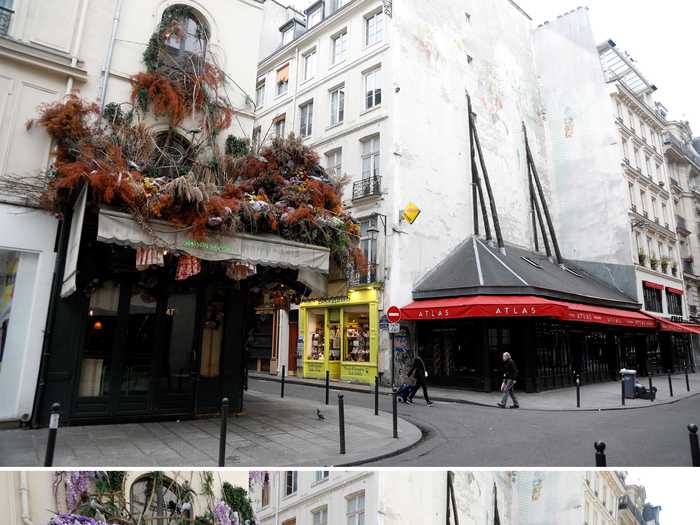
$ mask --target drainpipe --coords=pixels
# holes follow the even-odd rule
[[[29,499],[28,495],[29,491],[28,486],[27,471],[20,471],[20,487],[19,491],[20,493],[21,515],[21,520],[24,525],[34,525],[31,519],[31,515],[29,509]]]
[[[90,0],[83,0],[79,20],[77,34],[71,55],[71,67],[75,68],[77,66],[80,47],[82,42],[87,13]],[[66,94],[70,94],[73,88],[74,80],[73,76],[69,76],[66,85]]]
[[[110,70],[111,68],[112,59],[117,33],[119,24],[121,9],[123,0],[117,0],[115,8],[109,45],[102,70],[102,82],[100,92],[100,113],[101,115],[104,109]]]

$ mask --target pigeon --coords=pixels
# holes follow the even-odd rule
[[[317,409],[317,416],[319,420],[324,420],[326,419],[324,415],[321,413],[320,409]]]

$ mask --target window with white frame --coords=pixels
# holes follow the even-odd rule
[[[365,525],[365,496],[363,492],[347,498],[347,525]]]
[[[628,142],[626,139],[622,139],[622,146],[624,158],[625,160],[629,160],[629,155]]]
[[[316,47],[304,53],[303,57],[303,65],[302,63],[303,71],[303,75],[302,77],[304,81],[311,79],[315,76],[316,62]]]
[[[326,170],[328,174],[339,178],[342,174],[342,148],[337,148],[330,151],[325,154],[326,160]]]
[[[382,101],[382,81],[381,68],[376,68],[364,74],[365,98],[365,109],[368,110],[380,105]]]
[[[265,87],[266,85],[264,80],[257,83],[256,90],[256,106],[259,108],[263,106],[265,101]]]
[[[286,129],[286,115],[281,115],[276,118],[273,122],[273,127],[274,135],[279,138],[284,138]]]
[[[336,126],[344,121],[345,86],[343,85],[332,90],[329,95],[330,99],[330,126]]]
[[[360,220],[360,247],[369,265],[376,265],[377,257],[377,239],[370,235],[370,229],[377,229],[377,215]]]
[[[634,187],[633,183],[629,182],[628,183],[628,188],[630,201],[630,205],[633,209],[636,208],[635,198],[634,193]]]
[[[351,0],[331,0],[331,12],[335,12],[336,11],[348,3]]]
[[[658,217],[657,204],[657,200],[656,198],[652,196],[651,199],[651,209],[653,216],[654,219],[658,221],[659,215]]]
[[[298,471],[286,471],[285,475],[284,496],[289,496],[294,494],[297,492],[298,484]]]
[[[278,96],[286,94],[288,92],[289,82],[289,64],[287,64],[281,68],[277,70],[277,94]]]
[[[636,146],[634,149],[634,160],[635,164],[634,167],[641,170],[642,165],[641,167],[640,154],[639,150]]]
[[[327,470],[317,470],[319,471],[314,471],[314,482],[320,482],[328,479],[329,477],[329,471]]]
[[[370,46],[383,40],[384,26],[383,11],[380,10],[370,15],[365,18],[365,45]]]
[[[630,129],[635,130],[634,115],[635,114],[631,111],[633,110],[628,110],[629,121],[629,125]]]
[[[318,509],[312,510],[312,525],[328,525],[328,510],[327,505]]]
[[[313,27],[322,21],[323,17],[323,9],[324,8],[320,7],[308,14],[307,19],[307,28]]]
[[[648,156],[646,156],[645,159],[646,171],[646,175],[650,178],[652,177],[651,164],[651,162]]]
[[[312,133],[313,109],[313,100],[305,103],[300,106],[300,135],[302,138],[309,137]]]
[[[380,174],[380,135],[375,135],[361,141],[362,155],[362,179],[367,179],[379,176]]]
[[[646,201],[646,192],[640,189],[640,203],[643,214],[647,212]]]
[[[332,37],[331,64],[338,64],[346,59],[349,46],[349,38],[347,29],[343,29],[341,32]]]
[[[642,139],[646,139],[646,125],[642,122],[640,120],[640,135]]]
[[[667,211],[667,205],[664,203],[662,203],[662,216],[661,218],[664,224],[668,224]]]
[[[294,38],[294,26],[293,26],[283,31],[282,32],[282,45],[284,46],[290,43],[291,43]]]

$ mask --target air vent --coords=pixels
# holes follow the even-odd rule
[[[523,256],[520,258],[532,266],[538,269],[543,269],[542,266],[537,263],[531,259],[527,257]]]

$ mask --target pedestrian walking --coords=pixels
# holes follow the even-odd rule
[[[503,382],[501,386],[502,397],[501,401],[496,405],[502,408],[506,408],[506,404],[509,396],[511,397],[513,403],[510,408],[519,408],[519,405],[513,391],[515,383],[517,382],[518,372],[517,367],[509,352],[505,352],[503,355]]]
[[[409,378],[414,375],[416,382],[407,398],[407,402],[413,404],[413,399],[419,388],[422,388],[424,397],[428,406],[432,406],[434,404],[430,401],[427,389],[427,378],[428,374],[423,360],[418,355],[413,363],[412,367],[408,373]]]

